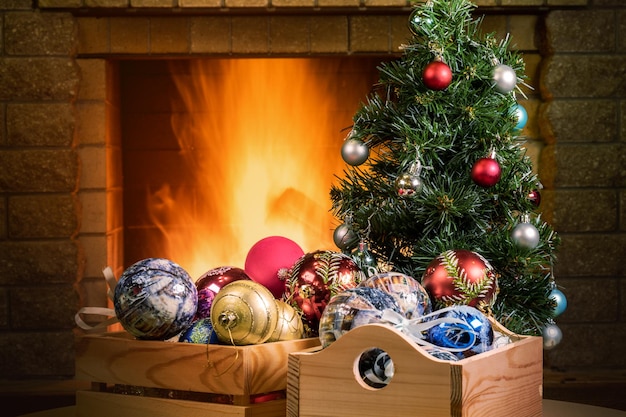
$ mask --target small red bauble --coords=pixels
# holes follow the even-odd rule
[[[441,61],[434,61],[425,66],[422,76],[424,84],[430,89],[435,90],[444,90],[449,86],[452,80],[452,71],[448,65]]]
[[[497,275],[488,261],[478,253],[467,250],[448,250],[437,257],[428,265],[422,279],[422,284],[430,296],[432,302],[438,308],[447,307],[453,305],[467,305],[478,308],[493,306],[497,292]]]
[[[494,186],[499,181],[501,174],[501,168],[496,159],[490,157],[480,158],[474,165],[471,172],[471,179],[478,185],[485,188]]]
[[[541,196],[539,191],[538,190],[534,190],[530,192],[529,191],[528,198],[532,204],[536,207],[540,207],[539,206],[541,202]]]

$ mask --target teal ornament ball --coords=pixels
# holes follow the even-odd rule
[[[555,304],[554,313],[553,311],[553,316],[556,317],[562,314],[567,308],[567,300],[563,292],[558,289],[559,288],[555,288],[550,292],[549,298],[553,300]]]
[[[160,258],[148,258],[135,263],[124,271],[115,288],[114,295],[114,307],[116,316],[125,330],[139,339],[160,340],[168,339],[177,335],[191,323],[196,312],[198,299],[196,286],[187,272],[177,264],[169,260]]]
[[[513,106],[513,114],[517,123],[515,127],[515,131],[519,131],[523,130],[526,125],[528,121],[528,114],[525,108],[521,105],[517,104]]]

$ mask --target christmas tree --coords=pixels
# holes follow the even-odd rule
[[[344,175],[331,188],[332,211],[340,223],[334,234],[335,243],[342,251],[351,253],[360,263],[373,257],[377,266],[407,274],[420,280],[438,258],[439,266],[449,271],[464,262],[461,255],[470,251],[483,260],[498,283],[491,301],[477,306],[514,332],[537,335],[553,323],[557,302],[553,296],[556,287],[552,271],[559,237],[537,212],[541,186],[523,146],[521,132],[527,116],[517,99],[525,79],[523,58],[509,46],[510,39],[497,40],[495,35],[480,33],[481,19],[472,16],[475,7],[469,0],[433,0],[414,8],[408,23],[412,34],[399,59],[381,64],[379,82],[353,117],[353,124],[342,147],[342,155],[347,165]],[[461,305],[485,290],[479,283],[465,283],[460,278],[455,291],[471,295],[455,300]]]

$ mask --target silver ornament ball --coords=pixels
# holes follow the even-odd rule
[[[412,196],[421,191],[423,187],[423,183],[420,177],[409,173],[403,173],[396,179],[395,184],[397,192],[400,197],[408,197]]]
[[[357,237],[355,233],[350,226],[344,223],[338,226],[335,230],[333,234],[333,240],[335,244],[340,250],[345,251],[350,250],[357,245]]]
[[[535,226],[529,223],[524,222],[518,224],[513,230],[512,235],[512,239],[518,246],[529,249],[534,249],[539,244],[540,238],[539,232]]]
[[[494,70],[493,78],[495,82],[495,89],[501,93],[505,94],[511,91],[515,88],[517,81],[517,77],[515,72],[512,68],[508,66],[503,64],[498,64]]]
[[[369,148],[364,142],[359,139],[355,139],[351,138],[344,141],[344,143],[341,150],[341,154],[344,161],[350,165],[355,166],[360,165],[366,161],[369,156]]]
[[[543,342],[543,346],[545,350],[550,350],[557,346],[561,342],[562,338],[562,332],[559,327],[555,324],[549,324],[544,327],[542,332]]]

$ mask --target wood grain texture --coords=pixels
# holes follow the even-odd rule
[[[228,394],[244,396],[282,390],[286,388],[288,353],[320,345],[317,338],[243,346],[206,345],[157,341],[135,340],[125,332],[108,334],[83,336],[77,339],[76,378],[80,380],[179,390]]]
[[[285,415],[285,400],[278,400],[246,406],[241,406],[207,403],[192,401],[164,399],[85,391],[79,391],[77,395],[76,408],[76,417],[109,417],[113,416],[132,417],[245,417],[277,417]]]
[[[388,326],[376,324],[370,324],[353,329],[327,348],[316,352],[294,352],[289,355],[287,398],[287,417],[365,417],[395,416],[446,417],[451,416],[476,417],[528,417],[541,416],[542,353],[542,338],[513,336],[515,342],[482,354],[455,362],[442,361],[431,356],[402,333]],[[382,349],[388,353],[394,364],[395,372],[388,386],[377,390],[363,385],[355,368],[361,353],[375,347]]]

